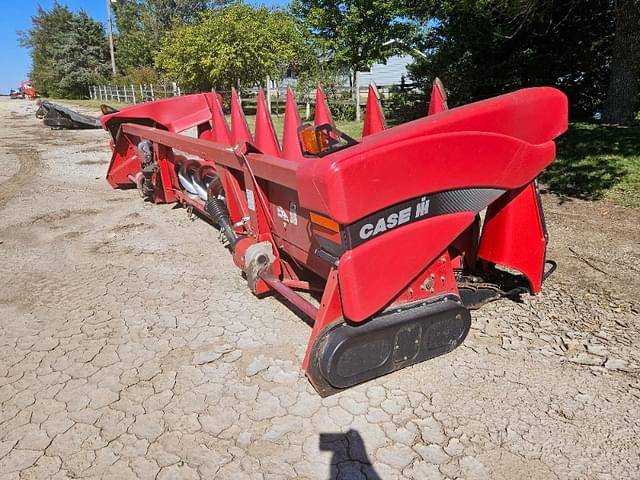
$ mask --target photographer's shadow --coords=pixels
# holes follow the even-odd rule
[[[370,461],[366,452],[362,437],[356,430],[351,429],[344,433],[320,433],[319,446],[320,451],[329,451],[333,452],[330,464],[330,469],[329,480],[346,480],[363,478],[363,476],[369,480],[382,480],[375,471]]]

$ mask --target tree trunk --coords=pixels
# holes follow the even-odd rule
[[[640,0],[616,0],[616,31],[614,43],[613,58],[610,70],[610,79],[607,99],[602,118],[605,123],[631,124],[634,120],[634,110],[638,97],[638,92],[640,72]]]

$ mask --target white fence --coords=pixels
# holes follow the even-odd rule
[[[172,97],[181,95],[181,89],[175,83],[162,85],[145,84],[135,85],[96,85],[89,87],[89,93],[92,100],[110,101],[124,103],[133,103],[131,104],[141,103],[158,99]]]
[[[180,96],[182,92],[175,82],[167,84],[111,85],[96,85],[89,87],[90,98],[94,100],[132,104],[142,103],[159,99]],[[358,95],[354,97],[352,88],[348,86],[334,86],[325,90],[327,101],[337,117],[353,115],[359,121],[366,103],[368,87],[360,84],[358,90]],[[269,111],[278,115],[284,112],[286,89],[290,84],[295,90],[296,85],[283,82],[268,82],[269,86],[266,91],[267,106]],[[400,85],[387,85],[379,89],[382,98],[388,100],[396,95],[419,90],[419,86],[415,84],[404,83]],[[304,118],[309,120],[314,103],[315,90],[304,92],[300,91],[296,92],[299,108],[304,108]],[[257,106],[256,97],[259,86],[246,89],[241,99],[241,106],[254,113]],[[231,91],[216,91],[228,101]],[[394,88],[399,91],[394,92]]]

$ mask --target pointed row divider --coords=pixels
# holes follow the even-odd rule
[[[314,124],[316,127],[323,124],[329,124],[333,127],[335,126],[326,99],[324,92],[321,86],[319,84],[316,90]]]
[[[301,121],[294,93],[288,86],[285,106],[284,123],[282,141],[282,157],[286,159],[298,161],[304,159],[298,137],[298,130],[301,125]]]
[[[428,115],[432,115],[438,113],[448,110],[446,92],[442,81],[437,77],[433,83],[431,97],[428,110]]]
[[[254,145],[263,153],[274,156],[280,156],[280,147],[274,129],[271,117],[267,107],[263,90],[261,87],[258,91],[257,101],[256,118],[254,137]]]
[[[248,127],[244,113],[242,109],[239,97],[235,88],[232,88],[231,101],[231,137],[234,144],[242,144],[246,142],[251,143],[253,142],[251,134]]]
[[[225,145],[232,145],[232,140],[228,125],[224,116],[223,110],[218,95],[214,95],[214,103],[212,113],[212,122],[213,132],[212,139],[216,142]]]
[[[366,109],[365,112],[362,136],[364,137],[386,129],[386,123],[380,100],[380,96],[377,88],[374,82],[371,82],[369,86]]]

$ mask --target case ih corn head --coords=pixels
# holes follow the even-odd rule
[[[335,128],[321,88],[317,91],[314,125],[302,125],[292,91],[287,94],[282,145],[278,141],[261,91],[258,95],[255,132],[250,133],[235,91],[231,98],[231,128],[227,126],[220,97],[208,92],[135,106],[103,116],[102,124],[112,135],[113,154],[106,179],[114,187],[136,186],[145,198],[156,203],[180,202],[218,226],[237,267],[245,274],[249,288],[257,295],[277,292],[314,323],[302,366],[312,384],[323,396],[453,350],[463,341],[470,328],[470,310],[500,297],[540,291],[542,282],[555,266],[545,259],[547,236],[535,177],[555,158],[555,138],[567,129],[567,101],[563,94],[551,88],[532,88],[448,110],[441,85],[436,81],[427,117],[386,130],[377,92],[370,86],[362,139],[355,141]],[[198,139],[178,133],[196,126]]]

